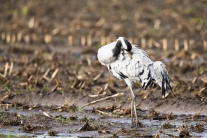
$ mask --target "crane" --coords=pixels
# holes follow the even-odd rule
[[[161,87],[162,95],[164,99],[169,93],[169,88],[172,92],[172,89],[170,85],[170,79],[164,63],[160,61],[157,61],[153,62],[148,56],[145,51],[137,47],[129,42],[126,38],[122,37],[118,37],[118,39],[117,40],[98,49],[98,53],[97,55],[99,62],[103,65],[107,66],[109,72],[119,79],[123,79],[126,83],[130,90],[131,96],[131,123],[133,127],[133,112],[134,112],[136,124],[135,126],[138,127],[138,123],[137,114],[136,108],[135,95],[133,91],[133,87],[135,82],[141,82],[142,84],[142,88],[146,89],[149,85],[153,86],[154,88],[155,84],[157,84]]]

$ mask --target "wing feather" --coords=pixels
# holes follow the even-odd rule
[[[111,71],[113,75],[120,79],[122,79],[119,72],[120,72],[124,75],[129,77],[130,78],[135,80],[133,81],[140,81],[140,76],[141,78],[142,79],[147,78],[149,74],[149,71],[148,66],[149,66],[153,63],[149,58],[147,54],[142,50],[138,48],[133,45],[132,48],[131,52],[132,54],[132,59],[130,56],[126,51],[122,49],[122,50],[117,60],[110,64],[111,68],[110,73]],[[148,71],[143,71],[146,70]]]

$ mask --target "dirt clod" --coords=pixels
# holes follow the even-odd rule
[[[184,125],[180,127],[179,126],[178,133],[179,131],[179,136],[182,137],[189,137],[190,135],[188,126]]]
[[[176,116],[172,113],[170,113],[166,115],[166,119],[168,120],[172,120],[176,118]]]
[[[30,124],[26,124],[22,126],[22,130],[26,131],[27,132],[34,131],[37,127]]]
[[[174,128],[176,126],[174,126],[168,122],[166,123],[164,123],[161,127],[161,128],[166,129]]]
[[[49,136],[56,136],[58,132],[53,130],[49,130],[48,133]]]
[[[202,124],[198,124],[194,125],[190,125],[192,126],[190,127],[192,131],[197,132],[203,132],[204,130],[204,125]]]

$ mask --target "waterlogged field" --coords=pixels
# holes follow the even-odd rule
[[[204,1],[191,5],[192,1],[156,2],[158,3],[139,1],[135,2],[129,1],[111,2],[109,7],[107,1],[5,1],[0,7],[4,14],[0,14],[0,31],[1,35],[0,46],[0,137],[113,137],[207,137],[207,76],[207,57],[206,52],[207,48],[206,37],[207,29],[205,17],[207,3]],[[96,57],[98,48],[103,45],[112,41],[120,35],[124,36],[147,52],[150,58],[155,61],[160,60],[165,63],[172,81],[173,93],[163,100],[159,86],[143,90],[138,82],[135,86],[135,91],[139,124],[138,128],[131,127],[130,94],[125,82],[114,77],[108,72],[106,67],[100,65]]]

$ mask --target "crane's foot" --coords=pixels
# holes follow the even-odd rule
[[[139,128],[143,126],[141,122],[138,121],[136,124],[136,128]]]
[[[133,122],[131,125],[131,128],[139,128],[143,126],[141,122],[138,121],[137,123]]]

